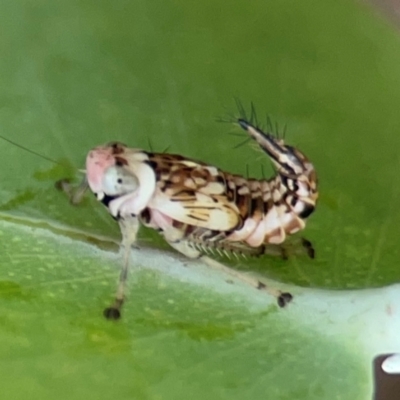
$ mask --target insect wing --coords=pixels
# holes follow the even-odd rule
[[[217,168],[190,160],[184,159],[180,156],[175,156],[159,154],[154,156],[151,161],[157,177],[157,191],[148,207],[156,209],[176,221],[212,230],[227,231],[235,228],[240,220],[239,212],[236,205],[227,198],[226,187],[222,173]]]
[[[189,195],[185,196],[175,196],[169,197],[164,194],[157,195],[155,199],[151,202],[150,208],[154,208],[173,219],[180,222],[212,230],[227,231],[235,228],[239,221],[238,213],[228,205],[226,205],[219,201],[215,203],[212,197],[197,193],[193,196]]]

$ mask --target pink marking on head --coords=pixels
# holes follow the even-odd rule
[[[86,174],[89,186],[93,193],[103,192],[102,184],[102,180],[106,169],[115,164],[115,159],[112,148],[108,146],[104,146],[102,147],[97,147],[91,150],[88,154],[86,160]]]

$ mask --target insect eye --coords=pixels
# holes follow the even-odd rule
[[[105,172],[102,181],[103,190],[106,195],[113,196],[118,196],[133,192],[139,187],[139,183],[137,177],[122,167],[121,167],[115,165],[108,168]]]

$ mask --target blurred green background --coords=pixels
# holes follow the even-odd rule
[[[397,234],[400,212],[396,207],[400,192],[398,147],[400,143],[398,109],[400,97],[400,56],[398,32],[367,8],[348,0],[302,1],[177,1],[3,0],[0,6],[0,134],[57,161],[56,165],[0,140],[0,199],[2,251],[0,274],[0,369],[7,398],[61,398],[182,399],[186,398],[233,399],[364,399],[371,384],[355,385],[369,380],[369,368],[357,359],[357,349],[321,337],[292,324],[272,306],[259,306],[252,308],[246,292],[220,294],[214,287],[183,283],[166,272],[142,269],[131,280],[131,293],[124,320],[116,325],[102,320],[101,310],[112,297],[120,259],[95,248],[118,248],[96,240],[95,235],[118,242],[119,229],[107,213],[90,195],[80,207],[73,207],[54,188],[55,180],[69,176],[78,179],[88,149],[111,140],[120,140],[134,147],[168,151],[196,158],[232,172],[261,177],[261,162],[272,173],[267,160],[249,146],[234,147],[241,139],[228,134],[236,129],[215,119],[235,111],[234,96],[246,104],[253,100],[260,114],[266,113],[281,126],[287,125],[286,141],[300,148],[314,162],[320,179],[320,202],[304,233],[317,249],[315,261],[301,255],[285,261],[270,257],[238,263],[237,268],[259,272],[275,279],[300,286],[333,289],[376,287],[399,281]],[[154,235],[143,234],[144,240],[153,240]]]

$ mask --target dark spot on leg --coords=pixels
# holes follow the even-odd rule
[[[257,289],[261,290],[266,288],[266,284],[262,283],[263,282],[258,281],[258,284]]]
[[[104,309],[103,314],[106,319],[111,320],[117,320],[121,318],[121,309],[123,304],[123,300],[117,299],[116,299],[113,305]]]
[[[116,309],[118,308],[111,307],[107,307],[109,308],[105,308],[103,312],[104,317],[109,320],[116,320],[120,319],[121,315],[120,310]]]
[[[293,298],[292,294],[288,292],[285,292],[280,295],[279,295],[277,300],[279,308],[284,308],[287,304],[291,302]]]

